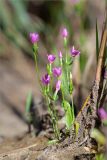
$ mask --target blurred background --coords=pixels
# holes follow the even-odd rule
[[[25,114],[25,108],[26,98],[29,91],[32,91],[33,95],[37,102],[41,100],[41,95],[39,91],[39,86],[37,80],[34,64],[32,49],[32,45],[29,39],[29,32],[37,32],[40,34],[39,51],[39,65],[41,74],[45,72],[44,67],[46,63],[46,57],[47,53],[52,53],[57,52],[56,48],[59,50],[63,50],[63,45],[62,40],[60,34],[60,30],[63,26],[67,28],[69,32],[69,48],[73,45],[81,51],[81,55],[74,62],[72,71],[73,75],[73,79],[75,86],[74,99],[75,105],[79,108],[88,94],[92,85],[95,76],[96,64],[96,45],[95,41],[96,37],[95,34],[96,20],[97,18],[99,34],[100,35],[104,19],[105,9],[106,0],[40,0],[0,0],[0,136],[13,137],[21,134],[27,131],[27,127],[24,114]]]

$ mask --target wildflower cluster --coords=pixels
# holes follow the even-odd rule
[[[40,78],[38,70],[37,59],[38,52],[38,48],[39,34],[37,33],[30,33],[30,40],[33,44],[33,48],[35,60],[36,68],[37,73],[39,81],[44,98],[45,97],[49,113],[51,117],[52,121],[53,128],[54,134],[56,139],[59,140],[61,137],[60,131],[58,127],[58,118],[55,107],[56,103],[58,99],[58,93],[60,90],[62,97],[62,102],[61,104],[65,112],[65,123],[67,131],[69,131],[74,121],[75,116],[74,115],[73,97],[72,96],[73,88],[72,75],[71,71],[72,67],[72,62],[73,64],[74,57],[80,54],[80,51],[76,50],[74,47],[74,45],[69,51],[67,46],[68,42],[68,32],[66,28],[64,28],[61,30],[61,34],[64,44],[64,53],[61,51],[58,52],[58,55],[52,54],[47,54],[47,61],[48,61],[46,69],[46,73]],[[67,99],[66,101],[68,95],[70,95],[72,103],[72,104],[69,103]],[[55,62],[57,58],[59,62],[59,64],[55,65]],[[53,81],[56,83],[54,88],[56,88],[53,91]]]

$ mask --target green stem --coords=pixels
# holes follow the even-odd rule
[[[56,138],[57,139],[59,140],[60,138],[60,133],[58,127],[58,121],[55,109],[54,110],[54,106],[51,107],[50,104],[51,106],[50,100],[46,94],[46,98],[48,109],[48,111],[52,119],[53,130]]]
[[[38,81],[39,79],[39,74],[37,62],[37,56],[35,52],[34,53],[35,66],[35,69],[37,73]]]
[[[66,72],[66,73],[68,85],[69,87],[69,75],[68,62],[68,56],[67,43],[67,39],[64,40],[65,45],[64,43],[65,53],[65,62],[66,68],[65,66]]]
[[[36,54],[34,50],[33,54],[34,52],[34,57],[35,65],[35,69],[37,73],[37,76],[39,84],[41,88],[42,89],[43,89],[40,79],[39,70],[38,70],[37,57],[37,52]]]
[[[62,68],[62,58],[60,58],[60,65]]]
[[[63,102],[65,100],[63,91],[62,86],[61,88],[62,100]]]
[[[72,112],[73,122],[75,118],[74,113],[74,108],[73,97],[71,95],[72,107]]]
[[[67,65],[67,40],[68,39],[64,38],[64,43],[65,55],[65,61]]]
[[[54,116],[53,122],[55,129],[56,138],[59,140],[60,138],[60,132],[58,128],[58,118],[56,112],[55,108],[54,110],[54,104],[53,107],[53,118]]]
[[[70,77],[69,79],[70,76],[69,72],[67,67],[66,66],[66,70],[67,78],[68,85],[69,87]]]
[[[49,70],[50,73],[49,73],[51,77],[52,73],[52,64],[51,63],[49,64],[50,68],[50,72]]]

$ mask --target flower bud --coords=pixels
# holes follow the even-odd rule
[[[39,34],[37,33],[31,33],[29,34],[30,40],[33,44],[34,44],[38,42],[39,40]]]
[[[58,54],[60,59],[62,58],[62,52],[60,50]]]
[[[61,67],[57,67],[53,68],[53,74],[55,77],[59,77],[61,75],[62,71]]]
[[[102,120],[103,120],[107,119],[107,113],[104,108],[100,108],[98,111],[98,114],[101,119]]]
[[[56,91],[57,93],[60,89],[61,85],[61,80],[58,80],[56,84]]]
[[[44,85],[48,85],[50,82],[50,75],[46,74],[44,74],[46,75],[42,77],[42,82]]]
[[[56,59],[55,55],[49,54],[51,55],[46,55],[48,56],[48,60],[51,65],[55,60]]]
[[[68,32],[66,28],[63,28],[61,32],[62,37],[65,38],[68,36]]]

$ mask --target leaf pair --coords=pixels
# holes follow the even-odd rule
[[[73,105],[71,108],[71,106],[68,102],[64,100],[63,102],[63,106],[65,111],[65,121],[67,129],[70,130],[71,127],[74,121],[74,111],[73,107],[74,109]]]

